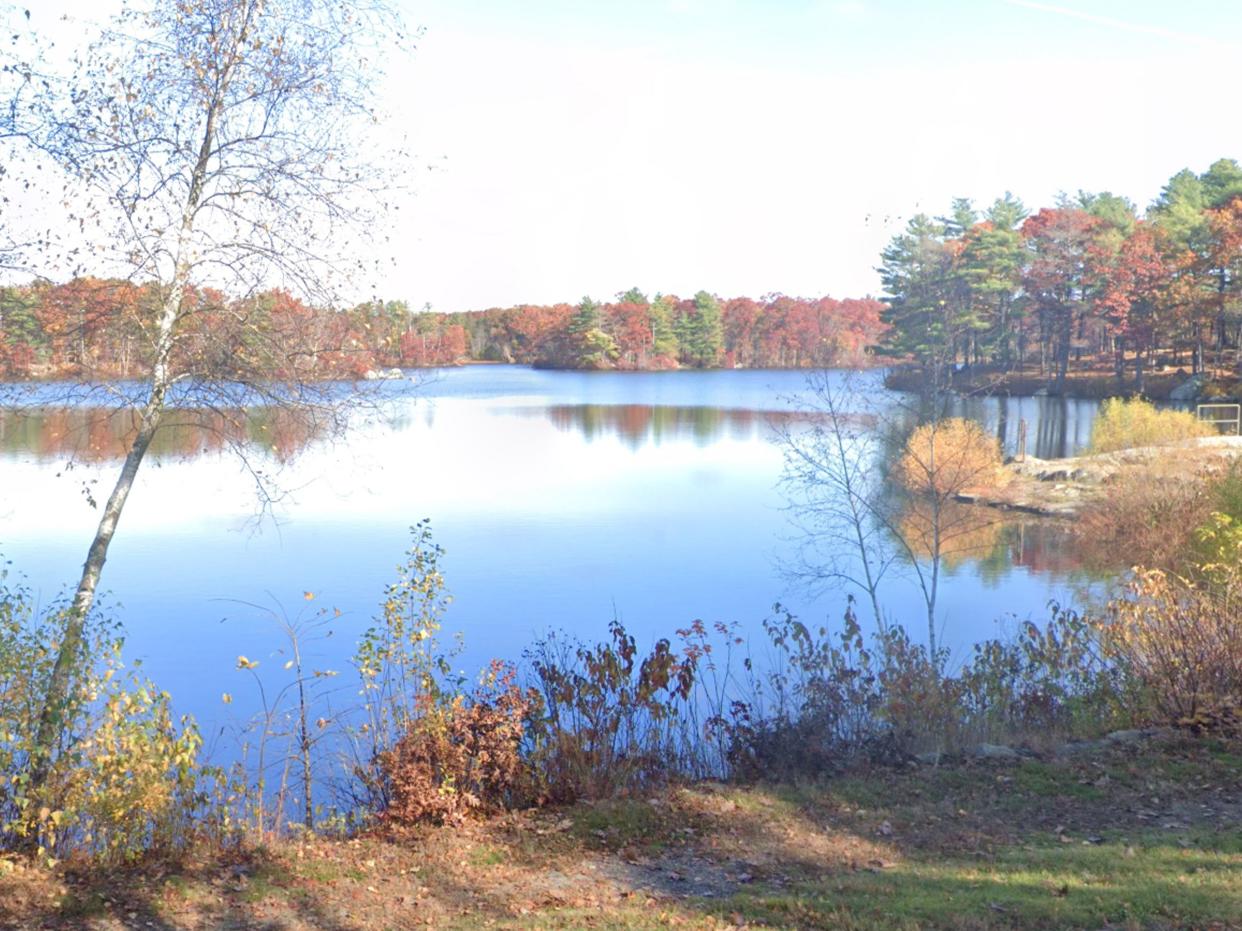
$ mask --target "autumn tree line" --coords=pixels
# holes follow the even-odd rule
[[[528,306],[455,315],[466,334],[472,357],[486,360],[516,362],[557,368],[642,369],[737,367],[801,368],[831,365],[862,366],[883,328],[880,318],[884,305],[874,299],[795,298],[777,294],[755,300],[744,297],[723,300],[702,290],[689,300],[661,294],[650,300],[635,288],[604,304],[585,298],[578,305]]]
[[[882,253],[880,271],[887,296],[883,321],[891,326],[880,346],[889,356],[916,360],[928,382],[946,381],[952,369],[983,364],[1008,372],[1037,369],[1055,391],[1064,391],[1067,375],[1076,367],[1107,360],[1117,377],[1141,391],[1145,374],[1157,364],[1187,366],[1196,373],[1227,362],[1242,342],[1242,167],[1233,159],[1219,159],[1200,175],[1188,169],[1177,172],[1143,214],[1127,199],[1108,192],[1062,195],[1055,204],[1032,213],[1008,193],[981,213],[966,199],[955,199],[948,217],[914,216]]]
[[[510,362],[551,368],[632,370],[727,367],[812,368],[910,360],[922,368],[921,382],[942,384],[956,367],[986,366],[1008,373],[1037,372],[1058,392],[1074,369],[1106,363],[1127,388],[1143,389],[1145,375],[1159,365],[1184,366],[1197,373],[1233,360],[1242,341],[1242,167],[1233,159],[1220,159],[1199,175],[1188,169],[1175,174],[1144,213],[1121,195],[1081,192],[1033,212],[1008,193],[982,212],[966,199],[956,199],[948,216],[916,215],[880,254],[884,299],[795,298],[779,294],[723,299],[702,290],[690,298],[625,291],[606,303],[593,300],[448,313],[413,310],[403,301],[369,301],[350,308],[314,307],[281,290],[238,299],[209,288],[187,288],[182,298],[187,327],[176,348],[189,369],[207,379],[255,369],[248,357],[274,334],[283,349],[274,378],[354,378],[381,368],[450,365],[470,361]],[[0,288],[0,377],[118,378],[141,374],[150,361],[153,328],[163,296],[158,285],[79,277],[63,284],[41,281]]]
[[[367,302],[345,310],[312,306],[281,290],[235,300],[214,289],[188,289],[183,299],[188,329],[175,350],[193,371],[224,378],[241,369],[254,333],[278,333],[287,348],[277,377],[352,378],[382,368],[451,365],[467,361],[513,362],[554,368],[643,370],[686,367],[801,367],[864,364],[883,327],[880,301],[790,298],[782,295],[721,300],[703,291],[690,300],[661,295],[650,300],[635,288],[604,304],[585,297],[579,304],[531,305],[456,313],[414,312],[403,301]],[[42,281],[0,289],[0,375],[7,377],[123,378],[138,375],[149,364],[150,334],[162,299],[156,286],[86,277],[59,284]]]

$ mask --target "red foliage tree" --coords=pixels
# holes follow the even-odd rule
[[[615,341],[619,352],[617,367],[629,369],[646,369],[651,356],[654,339],[648,305],[634,302],[621,302],[607,305],[602,308],[608,331]]]
[[[1022,228],[1030,258],[1024,276],[1024,285],[1036,307],[1041,351],[1041,369],[1046,372],[1050,361],[1054,364],[1058,391],[1063,391],[1076,331],[1091,310],[1091,288],[1100,278],[1094,270],[1100,261],[1097,238],[1103,226],[1103,222],[1082,210],[1064,207],[1052,209],[1046,208],[1027,218]]]

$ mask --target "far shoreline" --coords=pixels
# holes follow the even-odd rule
[[[1207,400],[1228,402],[1237,400],[1239,387],[1236,378],[1223,376],[1219,373],[1210,378],[1206,375],[1196,376],[1186,369],[1158,371],[1145,375],[1141,391],[1131,376],[1119,379],[1114,372],[1092,371],[1068,372],[1063,392],[1055,389],[1055,377],[1035,371],[1000,371],[987,367],[965,368],[951,375],[948,389],[955,394],[966,396],[1029,397],[1045,396],[1070,400],[1103,400],[1108,398],[1141,396],[1149,400],[1161,402]],[[919,367],[895,366],[885,375],[884,384],[888,389],[917,393],[927,381]],[[1189,391],[1185,388],[1197,377],[1204,379],[1204,387]],[[1188,396],[1177,397],[1178,389],[1186,390]]]
[[[1006,372],[983,366],[963,369],[952,374],[947,388],[952,394],[967,397],[1050,397],[1071,400],[1102,400],[1107,398],[1140,396],[1158,402],[1206,400],[1235,401],[1242,389],[1236,378],[1217,375],[1208,384],[1208,389],[1180,398],[1174,394],[1197,377],[1185,369],[1158,371],[1146,375],[1141,393],[1130,376],[1119,380],[1113,371],[1072,371],[1067,375],[1064,393],[1055,391],[1055,378],[1035,370]],[[757,371],[801,372],[842,371],[860,373],[881,371],[886,389],[908,393],[919,393],[927,383],[922,368],[906,363],[878,363],[864,366],[762,366],[586,367],[553,366],[488,359],[462,359],[443,365],[378,368],[352,378],[337,376],[305,379],[310,383],[359,383],[409,377],[439,370],[514,367],[549,372],[638,375],[664,373],[707,373]],[[23,376],[7,375],[0,379],[0,385],[101,385],[145,382],[145,378],[111,373],[90,380],[68,372],[38,372]]]

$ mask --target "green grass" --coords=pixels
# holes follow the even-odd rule
[[[1109,923],[1197,927],[1212,921],[1242,922],[1242,856],[1238,852],[1238,834],[1223,839],[1222,849],[1184,849],[1166,844],[1149,847],[1116,842],[1088,846],[1045,841],[998,850],[991,859],[974,857],[910,859],[884,870],[851,872],[815,882],[803,882],[787,890],[746,892],[712,906],[722,916],[738,913],[750,921],[773,927],[911,928],[1098,928]]]
[[[276,896],[284,896],[288,893],[283,883],[283,877],[278,870],[263,863],[248,877],[243,894],[244,900],[251,903],[261,902]]]
[[[58,905],[59,916],[69,919],[84,919],[102,916],[107,913],[108,908],[102,895],[97,892],[81,892],[71,891],[62,897]]]
[[[299,878],[316,882],[325,883],[334,882],[340,880],[344,874],[339,864],[329,860],[308,859],[295,862],[294,871]]]
[[[1227,770],[1242,771],[1242,753],[1232,752],[1224,747],[1214,747],[1209,750],[1214,763]]]
[[[1011,781],[1008,785],[1016,792],[1044,798],[1064,798],[1094,800],[1104,797],[1104,791],[1090,783],[1066,779],[1063,771],[1048,764],[1037,762],[1026,762],[1015,768],[1010,777]]]
[[[508,858],[506,852],[501,848],[488,845],[482,845],[472,849],[469,856],[470,863],[477,867],[499,866],[505,863]]]
[[[894,800],[883,785],[878,784],[873,780],[854,778],[843,778],[831,784],[831,794],[833,798],[850,805],[872,809],[878,809],[892,804]]]
[[[231,866],[155,879],[161,895],[150,896],[139,880],[89,878],[19,912],[16,926],[83,925],[133,910],[181,927],[208,926],[223,915],[284,927],[314,916],[350,912],[357,931],[383,931],[398,915],[421,914],[435,927],[549,929],[776,929],[1102,929],[1242,929],[1242,742],[1173,736],[1138,747],[1105,747],[1088,757],[1032,759],[1003,764],[965,762],[934,767],[875,768],[845,777],[787,785],[699,785],[654,792],[656,804],[644,798],[595,802],[472,826],[464,837],[451,828],[401,840],[361,837],[340,847],[324,842],[321,858],[268,852],[253,857],[246,881],[239,883]],[[13,901],[35,873],[11,876]],[[5,888],[0,887],[0,916],[6,916]],[[299,888],[298,879],[321,881],[311,889]]]
[[[573,812],[573,834],[588,841],[602,842],[609,847],[638,843],[659,844],[665,832],[666,814],[660,809],[642,800],[615,800],[597,802],[587,806],[580,807]]]

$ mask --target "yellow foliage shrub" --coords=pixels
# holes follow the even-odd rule
[[[202,738],[188,717],[175,724],[167,692],[157,691],[150,682],[135,681],[114,688],[104,697],[95,717],[94,727],[78,748],[77,766],[66,775],[62,805],[82,844],[107,859],[122,859],[155,849],[166,849],[178,841],[178,829],[188,822],[196,776],[195,762]]]
[[[1092,453],[1102,453],[1125,449],[1149,446],[1170,445],[1196,438],[1216,435],[1216,429],[1210,424],[1202,422],[1191,412],[1155,408],[1150,402],[1140,399],[1111,398],[1105,401],[1093,425],[1090,449]]]
[[[914,493],[947,497],[968,490],[982,490],[1002,486],[1008,477],[1004,469],[999,441],[988,433],[976,422],[960,418],[948,418],[918,427],[908,440],[898,466],[898,476],[904,486]]]
[[[93,616],[69,691],[55,710],[61,723],[61,736],[43,785],[35,785],[30,778],[47,679],[56,652],[51,648],[63,635],[65,615],[55,612],[40,617],[32,608],[28,593],[22,588],[6,588],[0,572],[0,846],[35,849],[46,862],[70,854],[91,856],[103,861],[128,859],[181,842],[196,802],[196,755],[202,740],[189,719],[174,723],[169,695],[121,671],[119,639],[114,626]]]

